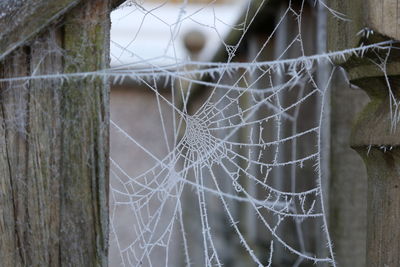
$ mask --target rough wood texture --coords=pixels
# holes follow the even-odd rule
[[[0,4],[0,60],[1,60],[18,47],[36,36],[40,32],[75,6],[82,0],[34,0],[26,1],[2,0]],[[112,8],[116,8],[126,0],[111,0],[112,4]]]
[[[36,36],[40,31],[44,29],[52,22],[61,16],[81,0],[54,0],[50,1],[46,0],[17,1],[13,0],[5,0],[0,3],[0,60],[1,60],[10,53],[28,40]]]
[[[0,253],[3,266],[39,266],[44,263],[57,264],[58,252],[59,210],[58,203],[60,199],[59,190],[59,154],[57,150],[60,141],[59,112],[59,91],[52,88],[57,87],[57,82],[51,81],[38,81],[32,82],[22,81],[20,82],[4,83],[0,84],[1,104],[2,141],[0,145],[2,153],[1,171],[0,188],[1,221],[0,236]],[[15,51],[1,65],[1,77],[10,77],[29,74],[34,67],[38,73],[61,70],[61,58],[55,54],[43,52],[60,41],[53,30],[46,38],[37,38],[30,48],[25,47]]]
[[[106,81],[101,79],[83,79],[60,82],[60,80],[41,80],[0,83],[0,262],[0,266],[107,266],[108,208],[108,86]],[[0,77],[11,77],[66,72],[89,71],[108,67],[109,60],[110,2],[103,0],[88,0],[71,10],[59,23],[50,25],[40,36],[14,51],[0,63]]]
[[[0,223],[1,227],[0,250],[2,262],[5,266],[23,266],[32,259],[32,264],[39,255],[31,255],[25,245],[30,246],[28,243],[32,238],[25,223],[30,207],[29,197],[34,194],[36,188],[32,189],[27,187],[27,177],[28,147],[26,142],[27,136],[27,130],[25,126],[27,123],[27,89],[23,82],[9,84],[1,84],[1,153],[1,165],[0,194],[1,212]],[[18,75],[23,75],[28,73],[29,69],[25,50],[20,49],[5,62],[9,68],[0,67],[1,76]],[[45,245],[48,242],[43,237]],[[37,225],[34,221],[31,225]],[[14,90],[19,87],[21,90]]]
[[[109,117],[108,111],[109,93],[107,80],[102,78],[88,79],[67,82],[63,87],[61,107],[62,119],[62,146],[61,163],[62,181],[61,190],[64,196],[61,202],[61,239],[65,242],[61,243],[61,260],[71,266],[89,266],[96,265],[103,266],[107,265],[108,235],[108,139]],[[70,58],[65,65],[65,72],[73,72],[92,71],[107,68],[109,63],[109,46],[110,24],[109,17],[110,1],[102,0],[90,0],[68,13],[65,19],[64,34],[64,48],[66,52],[65,58]]]
[[[392,50],[386,64],[387,70],[386,74],[371,61],[379,63],[381,59],[385,59],[387,54],[366,53],[363,59],[351,56],[342,64],[348,73],[350,82],[367,92],[371,100],[360,115],[352,130],[351,144],[363,158],[367,168],[368,179],[367,210],[367,250],[366,262],[367,266],[400,266],[400,234],[399,219],[400,201],[399,192],[400,162],[399,151],[400,129],[393,119],[394,109],[390,109],[392,101],[399,101],[400,83],[400,56],[397,48]],[[332,0],[329,5],[336,10],[345,14],[353,21],[347,22],[331,20],[328,36],[329,50],[335,50],[357,46],[361,41],[365,44],[374,43],[392,38],[400,39],[398,35],[398,5],[396,0],[370,0],[366,1],[360,0],[348,1]],[[375,33],[367,39],[355,34],[364,27],[372,28]],[[394,99],[390,100],[388,85],[390,85]]]

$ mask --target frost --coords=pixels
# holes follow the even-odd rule
[[[123,266],[172,266],[173,257],[179,258],[183,266],[226,266],[223,252],[228,244],[235,248],[236,253],[245,255],[249,262],[247,266],[270,266],[279,250],[294,255],[297,267],[304,261],[315,263],[326,262],[336,267],[332,245],[327,226],[323,200],[322,135],[325,100],[335,69],[329,70],[323,84],[315,79],[322,64],[332,66],[334,61],[345,60],[351,56],[361,57],[367,52],[385,51],[389,54],[393,42],[390,41],[332,52],[321,51],[312,55],[306,54],[302,30],[304,1],[300,7],[291,3],[281,9],[274,29],[252,53],[247,61],[236,60],[242,44],[249,34],[250,28],[266,1],[254,1],[243,6],[243,20],[233,25],[226,24],[214,10],[215,1],[209,1],[194,12],[188,12],[189,1],[184,0],[181,5],[174,6],[177,12],[173,21],[163,18],[164,3],[148,8],[143,1],[129,1],[123,8],[134,8],[126,16],[142,16],[142,23],[133,30],[128,45],[111,43],[135,60],[121,66],[81,73],[67,73],[4,78],[0,82],[28,81],[51,79],[64,81],[86,78],[109,78],[114,85],[130,81],[141,84],[153,96],[161,129],[159,136],[168,152],[162,158],[139,139],[130,135],[124,126],[111,119],[110,126],[154,165],[139,174],[131,175],[115,158],[111,158],[111,203],[110,214],[112,234]],[[214,30],[226,58],[225,62],[200,61],[181,58],[176,55],[181,27],[190,22]],[[143,26],[149,18],[156,20],[164,32],[169,34],[164,55],[150,59],[141,57],[135,46],[140,40]],[[309,221],[322,226],[324,240],[327,244],[327,256],[317,254],[305,245],[306,225]],[[400,103],[396,102],[386,76],[391,103],[392,129],[400,120]],[[226,42],[216,24],[222,24],[240,36],[235,44]],[[207,88],[208,95],[196,106],[190,104],[196,94],[194,87]],[[273,60],[265,60],[262,54],[273,50],[273,38],[284,40],[284,45],[275,50]],[[321,0],[314,3],[338,19],[346,20],[346,16],[333,10]],[[297,33],[287,37],[288,18],[295,18]],[[214,15],[205,23],[199,20],[198,15],[210,8]],[[381,58],[381,62],[373,62],[386,74],[387,58]],[[128,221],[118,215],[119,209],[128,210],[131,215]],[[296,242],[287,237],[282,229],[290,226]],[[358,35],[368,38],[374,32],[363,28]],[[312,105],[312,120],[307,120],[304,110]],[[135,234],[129,236],[119,232],[123,226]],[[312,181],[313,185],[306,188],[302,184],[304,180]],[[270,236],[268,240],[257,236],[258,232]],[[222,242],[229,231],[232,240]],[[382,151],[390,151],[392,147],[381,146]],[[202,262],[195,262],[192,258],[199,258],[200,253]],[[160,64],[160,59],[164,60],[169,64]],[[166,96],[165,88],[171,95]],[[6,15],[0,12],[0,18]]]

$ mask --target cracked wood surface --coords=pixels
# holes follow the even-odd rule
[[[0,60],[2,60],[14,50],[33,38],[43,31],[52,23],[60,18],[80,2],[86,2],[82,0],[31,0],[27,1],[19,0],[1,0],[0,5]],[[125,1],[123,0],[111,0],[112,8],[115,8]]]
[[[102,79],[81,79],[61,82],[60,80],[43,80],[8,82],[0,82],[0,266],[107,266],[108,234],[108,124],[109,87],[107,81]],[[77,5],[55,23],[51,24],[37,36],[5,57],[0,64],[0,77],[10,77],[63,72],[88,71],[107,68],[109,64],[110,0],[87,0]]]

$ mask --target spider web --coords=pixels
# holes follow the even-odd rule
[[[112,199],[111,226],[123,266],[223,266],[248,266],[252,262],[257,266],[272,266],[274,253],[282,247],[295,256],[293,265],[297,266],[303,261],[335,263],[325,218],[321,184],[321,137],[323,104],[332,74],[321,88],[313,78],[317,65],[312,58],[305,58],[301,29],[303,2],[295,8],[289,1],[271,34],[254,54],[248,63],[232,63],[233,59],[251,24],[265,2],[261,1],[254,7],[250,2],[245,6],[244,19],[232,27],[241,32],[241,36],[235,45],[226,44],[223,38],[219,39],[227,52],[227,64],[188,62],[175,58],[175,64],[165,67],[144,59],[150,66],[146,69],[139,69],[133,78],[145,85],[146,89],[152,92],[157,104],[160,139],[165,140],[166,154],[160,157],[131,135],[115,122],[111,121],[112,128],[138,148],[153,165],[140,174],[132,175],[112,158]],[[292,16],[298,25],[298,31],[288,44],[272,62],[258,62],[261,53],[267,49],[271,39],[288,16]],[[306,249],[303,225],[310,222],[322,227],[324,233],[321,237],[328,243],[326,255],[318,255]],[[169,24],[155,14],[165,3],[150,10],[136,2],[130,2],[136,9],[165,23],[171,35],[168,44],[174,51],[175,34],[185,21],[196,19],[185,13],[186,1],[182,5],[176,22]],[[210,92],[195,109],[191,107],[193,88],[199,84],[207,85]],[[130,209],[131,238],[126,240],[127,230],[118,229],[124,209]],[[313,106],[314,118],[304,122],[304,116],[298,116],[306,105]],[[295,45],[303,59],[282,60]],[[159,84],[160,76],[166,76],[164,87],[169,87],[170,93],[168,98],[161,91]],[[283,231],[289,227],[297,238],[287,238]],[[311,148],[299,151],[299,142],[307,142]],[[200,25],[216,29],[215,21],[221,21],[214,12],[214,25]],[[135,39],[127,46],[117,45],[126,52]],[[211,81],[203,81],[206,75],[211,76]],[[256,238],[261,232],[266,238]],[[134,51],[130,51],[132,55],[138,57]],[[203,11],[201,7],[194,14]],[[235,257],[236,252],[242,256]]]
[[[129,78],[141,84],[153,103],[154,115],[145,114],[143,120],[154,120],[151,128],[159,143],[145,138],[127,125],[121,125],[116,118],[111,120],[111,127],[116,138],[126,139],[127,151],[136,150],[129,162],[141,157],[148,167],[140,172],[112,157],[122,157],[119,150],[111,155],[111,223],[112,227],[111,248],[118,256],[117,262],[124,266],[296,266],[312,264],[324,264],[335,266],[333,248],[327,226],[323,187],[327,176],[324,142],[327,126],[324,113],[329,96],[328,90],[335,70],[331,60],[352,55],[361,56],[368,50],[384,50],[390,46],[390,42],[324,54],[326,48],[320,44],[310,56],[303,23],[310,10],[319,16],[317,22],[323,24],[315,32],[321,44],[325,35],[323,22],[328,14],[339,19],[346,19],[344,15],[334,11],[321,1],[288,1],[276,8],[278,14],[272,30],[264,34],[256,47],[246,41],[256,20],[269,1],[250,1],[241,6],[243,14],[240,20],[234,24],[223,23],[239,36],[232,45],[227,35],[220,33],[217,24],[223,22],[216,12],[217,1],[209,1],[192,12],[187,11],[189,1],[183,1],[177,8],[177,19],[169,23],[160,12],[168,2],[153,6],[131,1],[127,5],[143,16],[140,27],[135,31],[134,38],[126,45],[112,43],[122,51],[118,61],[125,52],[138,60],[134,63],[124,64],[122,69],[112,69],[115,84]],[[179,32],[189,21],[215,32],[224,51],[226,62],[198,61],[180,57],[178,52]],[[165,52],[161,57],[143,58],[135,50],[135,42],[139,42],[141,29],[149,15],[160,22],[170,34],[165,46]],[[209,8],[214,11],[209,23],[197,21],[196,15]],[[246,42],[247,58],[237,58],[244,53],[242,46]],[[270,61],[264,61],[267,52],[273,50]],[[288,26],[292,23],[294,29],[291,33]]]
[[[325,27],[323,23],[327,15],[346,20],[346,16],[331,9],[322,1],[286,1],[278,4],[265,0],[240,2],[241,18],[235,22],[227,22],[220,13],[219,2],[211,0],[190,7],[190,1],[185,0],[173,5],[167,1],[149,4],[144,1],[128,1],[118,10],[125,10],[121,18],[136,17],[138,21],[124,45],[112,39],[111,46],[120,53],[110,55],[119,66],[85,73],[39,74],[26,77],[3,78],[0,82],[18,83],[33,80],[66,80],[93,77],[106,77],[111,79],[113,85],[132,84],[143,92],[143,99],[133,99],[134,103],[125,102],[130,106],[137,106],[136,112],[149,105],[153,112],[134,115],[134,125],[126,124],[112,113],[111,131],[113,137],[124,144],[111,146],[110,219],[110,264],[124,266],[305,266],[313,264],[336,266],[331,239],[329,235],[324,200],[328,174],[326,150],[327,134],[326,107],[329,100],[329,89],[335,69],[333,61],[372,52],[381,55],[383,50],[389,55],[392,42],[386,42],[327,53],[324,44]],[[214,42],[204,48],[202,54],[190,57],[182,52],[181,36],[187,24],[207,30]],[[140,43],[145,33],[145,24],[153,24],[167,34],[161,55],[141,53]],[[275,10],[275,21],[271,22],[272,28],[258,32],[253,27],[260,18],[272,16],[268,9]],[[389,87],[394,129],[400,117],[397,103]],[[381,57],[381,62],[375,62],[385,72],[387,57]],[[317,38],[317,47],[310,46],[309,38]],[[316,22],[320,25],[314,32],[307,29]],[[371,32],[366,29],[360,32],[366,39]],[[208,14],[207,20],[201,19],[202,12]]]

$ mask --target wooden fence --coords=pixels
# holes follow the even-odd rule
[[[107,266],[108,234],[108,158],[109,88],[108,81],[98,78],[65,81],[55,80],[24,80],[12,82],[1,82],[0,87],[1,108],[0,143],[0,266]],[[15,1],[8,0],[0,2],[0,11],[6,14],[0,18],[0,78],[98,70],[109,67],[110,12],[114,3],[109,0],[65,0],[49,1],[45,0]]]
[[[352,130],[351,145],[362,157],[367,168],[368,179],[367,186],[367,239],[366,266],[400,266],[400,260],[400,161],[400,130],[397,111],[394,103],[399,101],[400,83],[400,56],[398,48],[399,44],[393,44],[394,48],[389,55],[385,52],[381,54],[373,52],[368,53],[362,58],[352,56],[343,62],[339,62],[347,71],[350,82],[364,90],[369,95],[370,101],[359,116]],[[327,3],[331,8],[346,15],[350,22],[331,17],[328,23],[328,50],[340,50],[392,39],[400,41],[399,19],[400,1],[396,0],[354,0],[350,1],[332,0]]]

